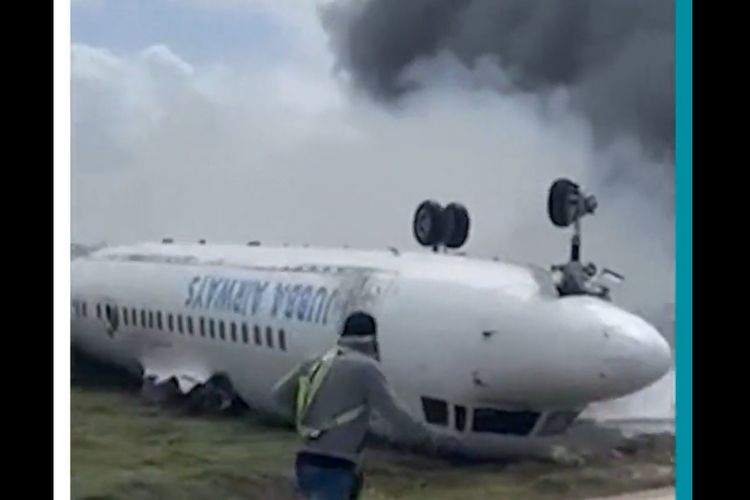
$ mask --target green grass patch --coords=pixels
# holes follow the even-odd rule
[[[71,466],[73,498],[81,500],[258,499],[293,499],[293,461],[299,440],[288,430],[271,426],[252,416],[212,418],[186,416],[178,412],[142,405],[134,393],[93,387],[73,387],[71,406]],[[377,450],[368,454],[365,499],[477,499],[567,499],[582,498],[675,484],[672,457],[666,453],[633,454],[571,466],[532,462],[509,465],[491,464],[456,466],[440,460]]]

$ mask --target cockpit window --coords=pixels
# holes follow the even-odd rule
[[[426,421],[431,424],[447,425],[448,421],[448,406],[446,401],[426,397],[422,397],[421,400]]]
[[[466,426],[466,406],[456,405],[454,408],[454,416],[455,428],[460,431],[464,431]]]
[[[476,408],[474,412],[473,425],[472,430],[475,432],[482,432],[502,434],[519,435],[524,436],[529,434],[533,429],[540,415],[538,412],[522,411],[508,411],[486,408]]]

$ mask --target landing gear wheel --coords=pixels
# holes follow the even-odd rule
[[[445,232],[444,243],[448,248],[459,248],[464,245],[468,238],[469,233],[470,221],[468,211],[464,206],[457,203],[448,204],[443,212]]]
[[[576,199],[579,195],[579,186],[573,182],[567,179],[558,179],[552,185],[549,191],[548,200],[548,215],[553,224],[558,227],[566,227],[573,223],[577,217],[577,212]]]
[[[414,236],[421,245],[426,246],[435,246],[441,243],[444,228],[443,219],[443,209],[439,203],[428,200],[420,204],[415,213],[413,224],[413,228]]]

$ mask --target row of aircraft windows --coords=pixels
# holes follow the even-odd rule
[[[265,345],[271,348],[277,347],[283,351],[287,350],[285,329],[280,329],[275,332],[273,328],[268,326],[263,329],[257,325],[251,327],[246,323],[227,322],[201,316],[196,318],[191,316],[125,307],[115,309],[108,305],[96,304],[96,318],[101,319],[110,319],[114,314],[118,322],[125,326],[140,327],[190,335],[198,335],[202,337],[249,344],[252,340],[255,345]],[[86,302],[73,301],[73,313],[79,316],[87,317]]]

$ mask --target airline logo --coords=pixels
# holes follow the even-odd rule
[[[197,275],[190,280],[185,301],[185,306],[192,309],[238,314],[244,316],[252,316],[265,315],[271,318],[281,318],[325,325],[342,310],[344,294],[335,286],[296,282],[271,282],[266,280],[242,279],[211,275]]]

